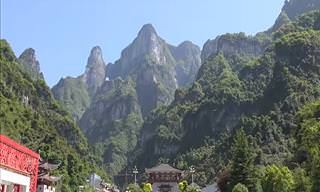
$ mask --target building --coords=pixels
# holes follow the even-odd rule
[[[54,188],[55,183],[59,181],[61,177],[52,176],[50,175],[50,171],[54,170],[58,168],[59,168],[60,164],[52,164],[47,162],[49,161],[44,161],[42,158],[39,163],[38,174],[38,181],[37,192],[55,192],[55,186]]]
[[[201,192],[220,192],[220,190],[217,185],[216,182],[215,184],[209,185],[202,189]]]
[[[109,183],[108,183],[101,179],[101,177],[95,173],[94,173],[90,175],[89,180],[89,185],[93,188],[95,189],[93,190],[100,192],[98,191],[107,192],[118,192],[120,191],[116,188],[117,187],[113,185]]]
[[[14,141],[3,135],[0,135],[0,192],[36,192],[37,187],[38,167],[38,163],[40,158],[39,154],[19,144]]]
[[[183,171],[174,168],[167,164],[162,164],[155,167],[148,169],[145,170],[149,177],[149,181],[152,185],[152,188],[153,192],[179,192],[179,189],[178,184],[182,179],[182,177]]]

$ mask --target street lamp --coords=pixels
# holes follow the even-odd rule
[[[138,171],[136,166],[135,165],[133,171],[135,183],[136,186],[137,180],[136,176],[138,173]]]
[[[192,186],[194,186],[193,174],[195,173],[195,169],[193,165],[192,164],[189,168],[190,174],[191,172]]]

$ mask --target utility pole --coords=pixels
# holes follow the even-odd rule
[[[193,174],[195,173],[195,169],[193,165],[192,164],[189,168],[189,170],[191,174],[192,183],[192,187],[194,187],[194,181]]]
[[[133,172],[134,176],[135,186],[137,183],[137,177],[136,177],[138,173],[137,167],[135,166],[134,165]]]

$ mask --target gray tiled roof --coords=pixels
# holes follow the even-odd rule
[[[149,169],[146,169],[147,174],[148,173],[155,172],[157,172],[163,173],[168,172],[180,173],[184,172],[178,169],[174,168],[167,164],[161,164],[159,165]]]

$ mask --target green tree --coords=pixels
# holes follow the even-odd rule
[[[294,185],[294,181],[292,172],[287,168],[289,167],[279,167],[275,165],[271,165],[266,168],[266,172],[262,182],[264,192],[291,192],[293,189]]]
[[[138,186],[140,185],[134,184],[129,184],[126,191],[135,192],[143,192],[143,190]]]
[[[306,167],[311,177],[313,184],[313,191],[320,190],[320,139],[319,141],[320,135],[320,123],[319,119],[320,109],[320,100],[311,103],[302,108],[299,112],[299,117],[301,121],[298,132],[298,143],[300,147],[300,150],[308,152],[308,157],[306,163]]]
[[[304,192],[310,192],[312,187],[312,183],[310,177],[307,176],[305,170],[301,168],[298,168],[294,170],[294,191],[299,192],[303,191]]]
[[[146,183],[144,184],[143,185],[143,192],[151,192],[152,190],[152,185],[150,183]]]
[[[237,184],[237,186],[236,184],[232,190],[232,192],[248,192],[248,188],[244,185],[240,183]]]
[[[179,182],[179,188],[180,192],[185,192],[187,188],[188,184],[186,180],[182,180],[184,181]]]
[[[232,146],[232,156],[233,154],[232,160],[231,181],[230,189],[232,189],[236,184],[241,183],[247,186],[250,191],[256,191],[255,186],[257,182],[254,176],[255,175],[255,171],[253,163],[254,155],[253,150],[249,143],[248,139],[243,129],[241,129],[236,133],[235,137],[234,142]]]

